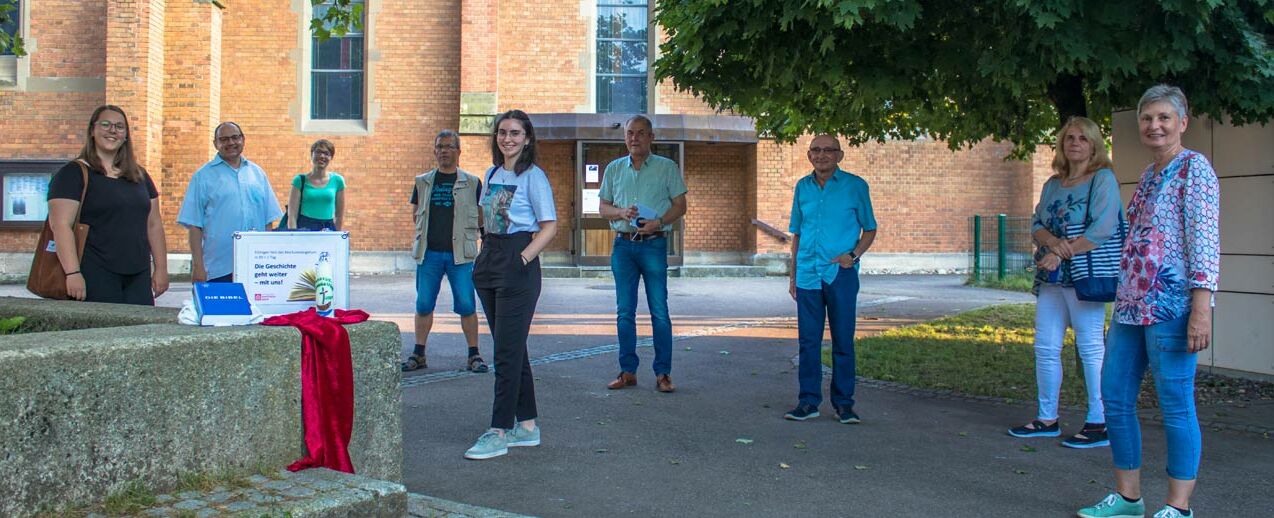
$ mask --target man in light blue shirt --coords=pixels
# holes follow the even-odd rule
[[[676,389],[670,378],[672,342],[672,330],[668,306],[667,272],[668,236],[674,222],[685,214],[687,188],[676,162],[651,153],[654,136],[653,125],[648,118],[637,114],[625,123],[625,142],[630,154],[611,162],[606,168],[600,191],[600,214],[610,220],[611,229],[616,232],[611,257],[611,265],[617,291],[617,327],[620,374],[608,384],[608,389],[621,389],[636,384],[636,370],[640,362],[636,352],[636,325],[637,289],[639,280],[644,279],[651,320],[655,357],[652,364],[658,392],[671,393]]]
[[[799,378],[799,402],[796,408],[784,414],[786,419],[800,421],[819,416],[818,408],[822,400],[822,375],[821,352],[825,321],[829,321],[832,339],[832,366],[831,399],[839,422],[850,425],[861,421],[853,409],[855,374],[854,340],[857,295],[859,290],[858,269],[859,258],[872,246],[877,230],[868,185],[862,178],[839,169],[838,165],[844,156],[837,138],[820,134],[812,140],[807,156],[814,168],[813,172],[797,182],[788,230],[793,234],[790,293],[798,306]]]
[[[231,282],[233,277],[233,234],[237,231],[253,231],[268,230],[271,223],[281,218],[283,212],[265,173],[259,166],[242,157],[246,137],[235,122],[222,122],[214,131],[214,144],[219,154],[196,171],[189,184],[178,215],[178,223],[187,227],[192,258],[191,277],[193,282]]]

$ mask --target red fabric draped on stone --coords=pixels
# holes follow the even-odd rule
[[[305,439],[308,455],[288,466],[289,471],[322,467],[353,474],[354,470],[348,454],[348,446],[352,432],[354,409],[353,378],[349,336],[342,324],[351,324],[366,321],[370,316],[362,310],[335,310],[335,317],[321,317],[312,308],[305,311],[267,318],[261,324],[271,326],[295,326],[302,334],[301,378],[302,390],[302,412]]]

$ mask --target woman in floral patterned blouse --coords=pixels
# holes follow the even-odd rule
[[[1137,395],[1146,368],[1153,374],[1167,440],[1167,470],[1169,477],[1168,503],[1153,516],[1157,518],[1192,516],[1189,507],[1201,455],[1201,434],[1195,409],[1194,386],[1197,353],[1210,346],[1213,291],[1217,288],[1219,273],[1219,188],[1215,171],[1203,154],[1183,148],[1181,138],[1189,122],[1186,96],[1178,88],[1160,84],[1147,90],[1138,104],[1138,122],[1141,142],[1154,154],[1154,162],[1146,167],[1128,207],[1129,235],[1123,247],[1114,317],[1108,336],[1102,388],[1115,471],[1117,493],[1112,493],[1094,506],[1079,510],[1080,517],[1141,516],[1145,513],[1140,488],[1141,434],[1136,412]]]
[[[1057,437],[1062,433],[1057,411],[1062,379],[1062,349],[1067,326],[1074,330],[1087,392],[1087,416],[1082,430],[1061,442],[1065,446],[1075,448],[1103,447],[1109,444],[1101,394],[1100,373],[1103,365],[1106,304],[1078,299],[1068,264],[1073,258],[1101,247],[1110,239],[1119,239],[1118,226],[1123,217],[1118,185],[1104,139],[1097,124],[1085,117],[1073,117],[1058,131],[1052,167],[1056,174],[1045,182],[1032,220],[1032,234],[1038,247],[1036,277],[1032,291],[1037,297],[1035,324],[1035,349],[1038,407],[1037,418],[1027,424],[1010,429],[1007,434],[1020,438]]]

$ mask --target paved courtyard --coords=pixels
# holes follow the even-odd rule
[[[1009,437],[1002,430],[1032,416],[1032,405],[990,402],[863,383],[856,394],[862,425],[842,425],[827,417],[801,423],[781,419],[796,397],[794,308],[784,279],[671,279],[671,302],[675,331],[673,378],[679,389],[674,395],[654,392],[650,347],[639,349],[642,360],[637,388],[611,392],[603,386],[617,373],[612,288],[608,280],[547,280],[531,338],[544,442],[539,448],[513,449],[508,456],[488,461],[467,461],[460,456],[488,423],[492,393],[492,377],[462,372],[463,342],[456,317],[439,315],[439,333],[430,344],[430,370],[404,376],[406,483],[412,492],[519,513],[547,516],[664,515],[703,516],[1067,516],[1104,495],[1112,483],[1108,448],[1080,451],[1061,448],[1055,440],[1022,440]],[[1194,505],[1211,516],[1262,516],[1274,507],[1267,485],[1274,468],[1274,442],[1259,434],[1206,430],[1203,470]],[[864,333],[995,303],[1031,301],[1027,295],[963,287],[953,276],[881,276],[863,278],[859,332]],[[410,288],[401,279],[379,278],[358,281],[383,284],[375,303],[364,302],[377,316],[401,315],[405,348],[411,343],[409,318]],[[1153,505],[1161,505],[1166,490],[1162,428],[1146,424],[1146,496]],[[1068,429],[1080,426],[1084,415],[1071,409],[1062,415]],[[488,336],[481,345],[490,360]]]
[[[1002,430],[1032,416],[1034,405],[980,400],[863,381],[855,397],[863,425],[842,425],[829,418],[830,404],[823,403],[825,417],[801,423],[783,421],[781,414],[795,404],[795,309],[784,278],[670,279],[670,297],[675,333],[673,372],[677,393],[654,392],[650,347],[640,347],[639,386],[611,392],[603,385],[617,374],[612,284],[606,279],[546,279],[530,341],[544,441],[540,447],[513,449],[508,456],[486,461],[467,461],[460,455],[487,426],[492,396],[492,376],[463,372],[464,352],[458,317],[439,311],[429,354],[430,369],[406,374],[403,379],[405,483],[411,492],[470,505],[538,516],[674,515],[689,516],[1067,516],[1105,494],[1111,484],[1109,450],[1069,450],[1048,439],[1011,439]],[[1274,443],[1263,434],[1204,427],[1204,460],[1194,506],[1206,516],[1267,516],[1274,505],[1268,486],[1274,467]],[[1031,301],[1029,295],[963,287],[956,276],[875,276],[863,278],[860,300],[860,335],[995,303]],[[414,294],[411,276],[357,277],[350,286],[353,305],[401,325],[404,352],[412,345],[411,313]],[[1149,421],[1145,426],[1145,493],[1151,506],[1162,505],[1165,489],[1163,429]],[[188,294],[188,284],[177,284],[160,304],[177,306]],[[1083,414],[1068,408],[1062,416],[1068,431],[1082,424]],[[484,325],[481,347],[489,362],[492,349]],[[438,309],[451,308],[445,282]],[[0,285],[0,294],[17,294],[21,287]],[[649,337],[648,320],[638,332]]]

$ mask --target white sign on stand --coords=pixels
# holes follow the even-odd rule
[[[334,309],[349,309],[349,232],[333,232],[288,231],[282,232],[259,231],[255,232],[235,232],[234,237],[234,281],[244,284],[249,299],[261,313],[268,315],[285,314],[304,310],[314,306],[315,267],[321,254],[326,252],[331,263],[335,288]]]

